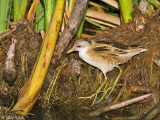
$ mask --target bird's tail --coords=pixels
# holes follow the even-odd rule
[[[138,48],[133,48],[129,50],[128,49],[126,54],[124,54],[120,55],[122,62],[123,63],[127,61],[132,57],[139,54],[148,50],[149,49],[140,48],[142,47],[136,47]]]
[[[141,53],[147,51],[148,51],[148,49],[140,48],[142,47],[138,47],[134,49],[131,49],[130,51],[131,57]]]

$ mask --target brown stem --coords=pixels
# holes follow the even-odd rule
[[[89,116],[97,116],[105,112],[120,108],[134,103],[137,102],[141,101],[148,98],[154,94],[149,93],[151,94],[149,94],[143,95],[139,97],[134,98],[129,100],[127,100],[123,102],[118,103],[110,106],[104,107],[90,113],[89,112]]]
[[[61,35],[58,41],[54,52],[53,57],[52,63],[55,64],[57,60],[58,61],[61,57],[62,53],[67,47],[70,42],[75,34],[81,22],[83,15],[85,11],[87,2],[89,0],[76,0],[76,2],[71,16],[69,20],[67,25]]]

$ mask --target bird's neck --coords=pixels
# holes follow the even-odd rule
[[[85,56],[88,49],[87,47],[82,49],[79,51],[79,56],[83,59]]]

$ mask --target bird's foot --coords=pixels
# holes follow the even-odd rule
[[[113,83],[113,85],[111,81],[108,85],[107,83],[103,91],[103,94],[100,100],[101,101],[105,98],[109,97],[110,95],[113,91],[116,85],[117,87],[118,83],[117,85],[118,81],[120,78],[122,74],[123,71],[118,65],[119,73],[116,79]],[[106,97],[106,95],[107,95],[107,96]]]

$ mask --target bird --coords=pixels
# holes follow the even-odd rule
[[[78,51],[79,57],[87,63],[101,70],[104,75],[105,79],[107,78],[106,75],[106,73],[111,71],[115,68],[116,68],[120,67],[117,65],[125,63],[134,56],[143,52],[147,51],[148,50],[141,47],[142,46],[134,45],[129,45],[114,41],[103,39],[98,40],[96,39],[90,40],[84,39],[80,39],[75,42],[73,46],[67,53],[68,54],[75,51]]]

